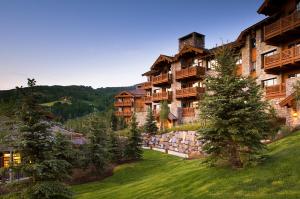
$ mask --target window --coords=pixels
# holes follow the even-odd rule
[[[289,73],[288,78],[299,78],[300,77],[300,73],[295,73],[297,74],[290,74]]]
[[[263,80],[262,82],[262,86],[265,87],[272,86],[277,84],[277,78],[270,78],[272,79]]]
[[[276,54],[277,50],[275,48],[274,50],[264,53],[261,55],[261,68],[264,68],[264,63],[265,57],[268,57],[273,55]]]
[[[214,70],[216,63],[216,61],[214,60],[209,60],[207,63],[207,70]]]
[[[300,11],[300,1],[298,1],[296,10],[299,11]]]
[[[252,37],[254,38],[251,38],[250,43],[250,47],[252,48],[256,48],[256,38]]]
[[[256,71],[256,62],[252,62],[250,68],[250,72],[252,72]]]
[[[239,56],[236,58],[237,62],[236,60],[236,65],[238,65],[242,64],[242,58],[243,57]]]

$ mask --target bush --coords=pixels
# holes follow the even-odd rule
[[[292,131],[290,127],[286,125],[282,125],[284,126],[281,126],[278,134],[278,138],[281,138],[289,135],[289,133],[290,135]]]
[[[47,181],[45,182],[39,182],[27,190],[25,195],[29,197],[27,198],[34,199],[69,199],[73,198],[73,195],[71,191],[64,186],[65,185],[57,181]]]
[[[198,131],[201,127],[202,129],[202,123],[200,122],[196,122],[192,123],[184,124],[176,126],[169,128],[164,131],[160,131],[159,134],[170,133],[168,132],[175,131]]]

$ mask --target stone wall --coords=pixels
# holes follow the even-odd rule
[[[152,148],[152,149],[164,152],[171,154],[180,156],[181,153],[181,157],[189,157],[189,158],[203,155],[202,148],[202,143],[197,139],[198,135],[197,132],[193,131],[174,131],[172,132],[160,135],[150,136],[147,134],[143,134],[143,146]]]
[[[142,112],[137,112],[135,113],[136,117],[136,121],[138,122],[138,126],[143,126],[144,125],[146,121],[146,117],[147,113],[146,111]]]

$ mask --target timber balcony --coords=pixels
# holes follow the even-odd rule
[[[265,57],[264,58],[264,68],[265,72],[270,73],[278,73],[280,69],[284,69],[289,65],[293,66],[294,65],[299,65],[300,67],[300,45],[297,46],[297,45],[282,51],[273,55],[272,55]]]
[[[203,87],[188,87],[190,88],[185,88],[178,90],[176,90],[176,98],[184,98],[193,97],[197,97],[200,95],[198,94],[203,94],[205,92],[205,88]]]
[[[186,107],[188,108],[182,108],[182,117],[191,117],[195,116],[195,108],[191,107]]]
[[[143,99],[145,104],[151,104],[152,102],[152,96],[145,96]]]
[[[161,73],[161,74],[157,76],[153,76],[152,80],[152,84],[155,86],[157,86],[165,84],[170,84],[171,82],[171,74],[165,73]]]
[[[133,105],[133,102],[131,101],[116,101],[114,104],[115,107],[129,106],[129,107]]]
[[[132,111],[116,111],[115,114],[117,116],[130,117],[132,116]]]
[[[147,90],[147,89],[151,89],[152,87],[152,82],[146,82],[142,84],[142,89]]]
[[[300,31],[296,29],[300,27],[300,11],[295,10],[292,14],[284,17],[282,17],[276,21],[264,27],[264,37],[265,41],[269,43],[273,43],[282,40],[280,39],[285,39],[291,36],[293,37],[298,35]]]
[[[171,101],[172,99],[172,92],[170,91],[167,92],[153,93],[152,97],[152,101],[156,102],[159,101],[165,101],[163,100]]]
[[[179,80],[191,78],[199,78],[204,75],[205,75],[205,69],[206,68],[197,66],[195,67],[190,67],[177,71],[176,72],[176,80]]]
[[[285,97],[286,93],[286,88],[285,83],[281,83],[283,84],[272,85],[274,86],[269,86],[265,87],[266,98],[269,99],[276,98]]]

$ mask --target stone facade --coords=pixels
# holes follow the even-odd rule
[[[143,146],[158,149],[160,149],[160,151],[170,152],[171,151],[176,152],[182,154],[186,154],[188,158],[189,157],[193,157],[203,155],[202,148],[202,144],[197,138],[198,136],[197,132],[193,131],[176,131],[172,132],[160,135],[150,136],[150,138],[147,134],[143,134]]]

